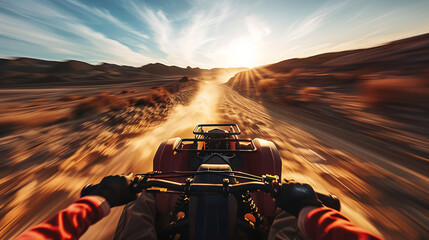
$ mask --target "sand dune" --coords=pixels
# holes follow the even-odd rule
[[[394,144],[390,147],[409,153],[411,158],[426,158],[429,151],[427,145],[429,133],[429,106],[428,102],[429,90],[429,57],[429,33],[419,36],[397,41],[373,48],[323,54],[307,58],[286,60],[281,62],[241,72],[235,76],[226,84],[246,96],[261,101],[265,104],[274,104],[325,117],[327,122],[332,122],[361,131],[378,139],[384,144]],[[416,160],[419,164],[417,168],[424,163]]]

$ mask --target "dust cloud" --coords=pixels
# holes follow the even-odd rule
[[[192,136],[192,130],[196,125],[204,123],[214,123],[218,122],[217,106],[219,97],[219,87],[215,84],[200,84],[200,90],[190,104],[185,106],[181,105],[176,106],[173,110],[167,121],[157,127],[152,131],[143,136],[132,141],[126,149],[109,162],[109,167],[114,168],[116,173],[123,173],[127,172],[142,173],[151,171],[153,167],[153,158],[159,145],[165,140],[175,137],[188,137]],[[113,234],[122,211],[122,207],[113,208],[109,216],[105,218],[93,226],[83,235],[81,239],[100,239],[111,238]]]
[[[177,137],[188,137],[193,136],[192,131],[195,126],[202,123],[213,123],[217,122],[216,108],[218,97],[218,87],[213,84],[201,84],[200,91],[195,97],[191,104],[186,106],[180,105],[175,108],[166,122],[159,126],[151,132],[141,138],[136,139],[126,150],[117,156],[117,158],[112,162],[127,162],[132,165],[132,170],[146,172],[152,170],[152,160],[157,149],[161,142],[170,138]]]

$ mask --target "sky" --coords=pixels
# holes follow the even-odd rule
[[[122,65],[139,66],[156,62],[184,67],[188,66],[205,68],[224,67],[255,67],[297,57],[305,57],[327,52],[370,47],[382,44],[390,41],[429,32],[429,0],[339,0],[335,1],[309,0],[238,0],[234,1],[206,0],[76,0],[0,0],[0,58],[28,57],[52,60],[64,60],[73,59],[96,64],[104,62]]]

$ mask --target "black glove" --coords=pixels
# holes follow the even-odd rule
[[[286,181],[288,182],[282,184],[280,192],[278,197],[276,201],[276,205],[285,211],[297,217],[298,217],[299,213],[304,207],[311,206],[318,207],[322,207],[323,205],[319,199],[318,199],[316,194],[312,187],[308,184],[304,184],[291,181]]]
[[[131,173],[126,175],[121,175],[110,176],[104,177],[100,183],[96,185],[88,185],[83,188],[81,192],[81,197],[89,195],[96,195],[104,197],[107,201],[111,207],[123,205],[136,199],[138,194],[131,192],[130,184],[133,179],[133,174]]]

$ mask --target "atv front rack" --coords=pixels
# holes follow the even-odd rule
[[[195,137],[197,138],[203,136],[212,135],[216,135],[216,134],[224,136],[236,136],[241,134],[241,132],[237,124],[198,124],[193,131],[193,134],[197,135]],[[229,127],[229,131],[228,131],[224,133],[211,133],[208,131],[206,131],[203,129],[208,127],[212,127],[210,128],[217,127]]]
[[[180,141],[175,147],[174,151],[186,151],[197,152],[226,153],[249,152],[255,152],[258,150],[251,139],[203,139],[189,138],[185,138],[180,140]],[[203,146],[212,142],[218,142],[220,141],[225,142],[229,144],[234,143],[236,149],[205,149]],[[192,148],[183,148],[187,142],[187,144],[192,143]],[[244,146],[247,148],[239,148]],[[241,143],[248,143],[246,144],[239,144]]]

